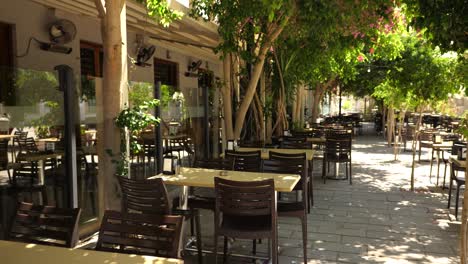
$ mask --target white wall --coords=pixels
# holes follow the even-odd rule
[[[17,54],[22,54],[26,51],[30,37],[34,37],[45,42],[49,41],[48,32],[48,25],[57,19],[63,18],[73,21],[77,28],[77,35],[74,41],[66,45],[73,48],[72,54],[61,54],[39,50],[37,43],[32,42],[28,55],[22,58],[17,58],[17,67],[27,69],[46,71],[53,71],[54,66],[61,64],[66,64],[72,67],[76,75],[80,74],[80,40],[86,41],[99,44],[102,43],[100,31],[100,27],[98,19],[87,16],[81,16],[63,11],[50,9],[29,0],[17,0],[13,1],[2,1],[0,11],[0,22],[14,24],[16,29],[15,37]],[[155,57],[176,62],[179,64],[179,88],[183,91],[188,91],[197,87],[197,78],[193,78],[185,77],[184,74],[190,61],[204,58],[193,53],[193,57],[181,54],[174,51],[170,51],[170,59],[167,58],[166,49],[157,46]],[[153,71],[153,67],[142,68],[131,65],[129,68],[129,80],[154,83]],[[130,56],[136,57],[135,53],[136,47],[135,41],[137,32],[128,31],[128,52]],[[222,66],[221,62],[208,62],[209,69],[214,71],[216,76],[222,78]],[[205,68],[205,62],[202,66]]]

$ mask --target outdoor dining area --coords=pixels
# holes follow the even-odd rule
[[[375,263],[468,264],[468,190],[466,186],[468,139],[468,118],[466,0],[419,1],[251,0],[17,0],[3,2],[0,11],[0,185],[0,264],[90,263],[103,264],[208,264],[219,263],[326,264]]]
[[[149,137],[142,134],[142,142],[145,146],[143,155],[132,155],[133,174],[140,175],[133,178],[118,177],[121,193],[121,211],[105,211],[100,226],[95,250],[100,251],[151,256],[162,263],[181,263],[186,241],[184,227],[189,222],[191,234],[196,234],[195,245],[198,263],[204,263],[203,257],[209,254],[217,254],[217,238],[213,248],[203,248],[199,210],[209,210],[213,213],[215,238],[224,237],[223,256],[226,261],[228,239],[246,239],[252,241],[252,258],[271,259],[276,263],[278,258],[278,218],[288,217],[300,220],[303,236],[303,259],[307,263],[307,218],[314,203],[314,191],[313,182],[314,164],[323,164],[322,176],[324,184],[328,178],[336,180],[347,180],[352,184],[351,156],[353,136],[353,126],[328,123],[299,131],[287,131],[272,144],[262,142],[228,141],[225,152],[215,159],[205,159],[194,156],[190,146],[190,139],[184,134],[163,136],[164,153],[162,173],[147,177],[146,171],[139,170],[140,165],[150,172],[154,161],[154,144],[147,143]],[[60,146],[60,138],[35,139],[29,136],[27,131],[18,130],[2,136],[4,168],[8,174],[8,185],[1,186],[4,192],[20,202],[10,223],[6,217],[2,217],[2,226],[8,241],[39,244],[30,247],[13,242],[1,242],[0,251],[15,258],[19,251],[25,260],[36,251],[58,253],[57,262],[84,254],[90,259],[99,259],[101,254],[82,250],[61,251],[49,245],[74,249],[78,245],[81,208],[67,209],[61,196],[67,187],[63,182],[64,150]],[[80,148],[76,151],[79,155],[80,177],[85,177],[79,199],[90,199],[93,213],[96,209],[95,192],[88,197],[85,190],[95,184],[99,165],[95,148],[98,143],[92,130],[86,130]],[[257,255],[256,249],[257,243],[271,243],[271,253]],[[168,187],[181,189],[176,197],[171,197],[167,191]],[[346,167],[344,175],[337,175],[339,163],[344,163]],[[115,261],[125,261],[125,257],[121,255],[112,255]],[[3,202],[2,212],[8,214],[8,205]],[[52,189],[54,194],[53,202],[47,197]],[[234,256],[249,257],[233,252],[228,252]],[[295,199],[287,198],[287,194],[294,194]],[[81,263],[87,263],[88,259],[84,258]]]

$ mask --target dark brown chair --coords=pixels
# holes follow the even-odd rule
[[[166,187],[162,179],[158,178],[150,180],[135,180],[122,177],[118,177],[122,192],[122,212],[137,212],[149,215],[162,215],[173,214],[185,216],[189,219],[195,219],[197,243],[199,262],[203,262],[202,257],[201,234],[199,214],[198,210],[191,208],[191,210],[173,210],[171,205]]]
[[[215,212],[215,196],[213,188],[190,188],[190,194],[188,198],[188,207],[192,210],[197,210],[202,209],[209,210]],[[232,170],[233,166],[233,160],[217,159],[205,159],[207,160],[196,159],[193,166],[195,168],[202,168],[222,170]],[[191,222],[191,234],[194,235],[194,228],[195,224],[193,216],[190,220]],[[178,205],[180,201],[178,197],[173,200],[173,205]]]
[[[330,163],[345,163],[346,179],[349,179],[349,183],[352,184],[352,159],[351,155],[352,143],[351,138],[347,139],[331,139],[327,138],[325,146],[322,170],[322,175],[325,184],[327,176],[326,178],[325,172]],[[335,166],[335,178],[336,176],[336,164]]]
[[[307,159],[306,153],[289,154],[276,152],[274,151],[270,151],[269,154],[269,159],[272,160],[281,160],[285,161],[290,160],[299,160],[306,161]],[[310,207],[314,205],[313,198],[313,179],[312,175],[313,169],[313,161],[309,161],[309,176],[307,180],[308,186],[308,211],[310,214]]]
[[[114,211],[106,211],[103,218],[100,229],[96,249],[100,251],[114,252],[130,254],[158,256],[172,258],[179,258],[179,244],[183,219],[182,216],[145,214],[129,213],[122,213]]]
[[[30,243],[34,243],[50,245],[73,248],[78,240],[78,223],[81,209],[68,209],[58,208],[51,206],[47,206],[35,205],[27,203],[20,203],[13,221],[8,238],[10,240]]]
[[[457,164],[451,163],[451,171],[449,191],[447,208],[450,209],[451,201],[452,190],[453,186],[453,182],[455,182],[457,186],[456,185],[457,190],[456,190],[455,211],[455,216],[457,220],[458,218],[458,213],[459,195],[461,186],[465,186],[465,169],[466,168],[462,167],[455,165]],[[463,175],[464,176],[459,176],[458,174],[460,171]]]
[[[239,144],[240,147],[255,148],[263,148],[265,144],[263,141],[240,141]]]
[[[282,141],[280,145],[280,148],[289,149],[312,149],[312,142],[308,142],[304,141],[305,142],[286,141]]]
[[[191,208],[205,209],[210,210],[214,212],[215,208],[215,197],[213,189],[203,188],[191,188],[191,194],[188,200],[188,206]],[[227,159],[211,159],[203,160],[197,159],[199,160],[195,160],[193,167],[196,168],[203,168],[221,170],[233,170],[233,160]]]
[[[230,160],[234,163],[233,168],[233,170],[240,171],[256,172],[260,171],[261,165],[261,151],[231,151],[227,150],[226,153],[226,159]]]
[[[215,216],[215,225],[214,246],[215,264],[217,262],[218,236],[224,236],[224,260],[226,260],[227,248],[227,238],[252,239],[271,239],[272,243],[272,263],[277,264],[278,252],[277,225],[276,198],[273,179],[261,181],[252,181],[246,182],[232,181],[216,177],[215,182],[216,205]]]
[[[296,191],[302,190],[301,201],[291,202],[278,202],[278,217],[290,217],[299,218],[302,224],[303,244],[304,263],[307,263],[307,213],[306,208],[310,209],[308,201],[308,183],[307,185],[308,176],[307,161],[303,159],[282,158],[284,159],[270,160],[264,160],[262,166],[262,172],[289,174],[296,174],[301,175],[301,180],[296,185],[294,189]]]

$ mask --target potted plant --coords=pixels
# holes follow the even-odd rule
[[[138,153],[142,151],[142,146],[139,144],[138,139],[142,131],[148,127],[159,123],[160,119],[154,116],[150,111],[159,105],[159,100],[155,99],[144,101],[142,103],[131,107],[127,107],[121,111],[115,120],[115,124],[120,130],[121,137],[120,152],[119,158],[112,161],[117,165],[117,176],[130,177],[129,163],[130,165],[130,153]],[[131,143],[128,146],[127,142]],[[108,153],[112,156],[112,153]]]

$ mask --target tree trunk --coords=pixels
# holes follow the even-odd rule
[[[401,110],[399,116],[398,136],[397,138],[395,135],[394,152],[394,160],[396,161],[398,160],[398,156],[400,152],[400,148],[399,145],[400,141],[403,142],[402,133],[402,128],[404,124],[404,119],[406,112],[406,110]],[[408,132],[409,131],[405,132],[408,133]]]
[[[225,82],[224,86],[221,89],[223,100],[224,114],[225,132],[224,130],[226,140],[235,140],[233,131],[232,112],[232,86],[231,73],[232,69],[231,64],[231,59],[232,57],[230,53],[224,58],[223,62],[223,66]]]
[[[107,209],[120,210],[120,193],[118,183],[116,177],[116,168],[112,160],[120,158],[120,135],[119,130],[114,123],[114,119],[122,109],[127,101],[127,60],[126,9],[124,0],[114,0],[105,2],[105,10],[100,0],[96,0],[95,3],[100,15],[101,21],[101,31],[103,42],[104,64],[103,76],[102,103],[103,123],[98,130],[98,140],[99,170],[98,182],[99,194],[99,203],[103,209]],[[108,154],[108,151],[112,151],[113,157]]]
[[[390,147],[393,141],[394,131],[394,119],[395,121],[394,112],[394,108],[391,106],[387,108],[387,132],[387,143],[388,147]]]
[[[284,19],[282,24],[275,27],[272,31],[265,35],[265,41],[262,46],[258,48],[259,50],[257,59],[252,66],[252,72],[244,97],[240,106],[236,113],[236,117],[234,131],[234,137],[239,138],[243,127],[245,118],[250,105],[252,101],[258,85],[258,82],[263,71],[264,64],[268,50],[271,48],[272,44],[278,37],[281,33],[289,20],[290,16],[289,16]]]
[[[415,129],[415,133],[412,145],[412,161],[411,180],[411,191],[414,191],[414,179],[415,167],[416,147],[416,143],[417,145],[419,135],[420,127],[422,119],[422,111],[423,107],[421,106],[419,110],[419,116]]]

